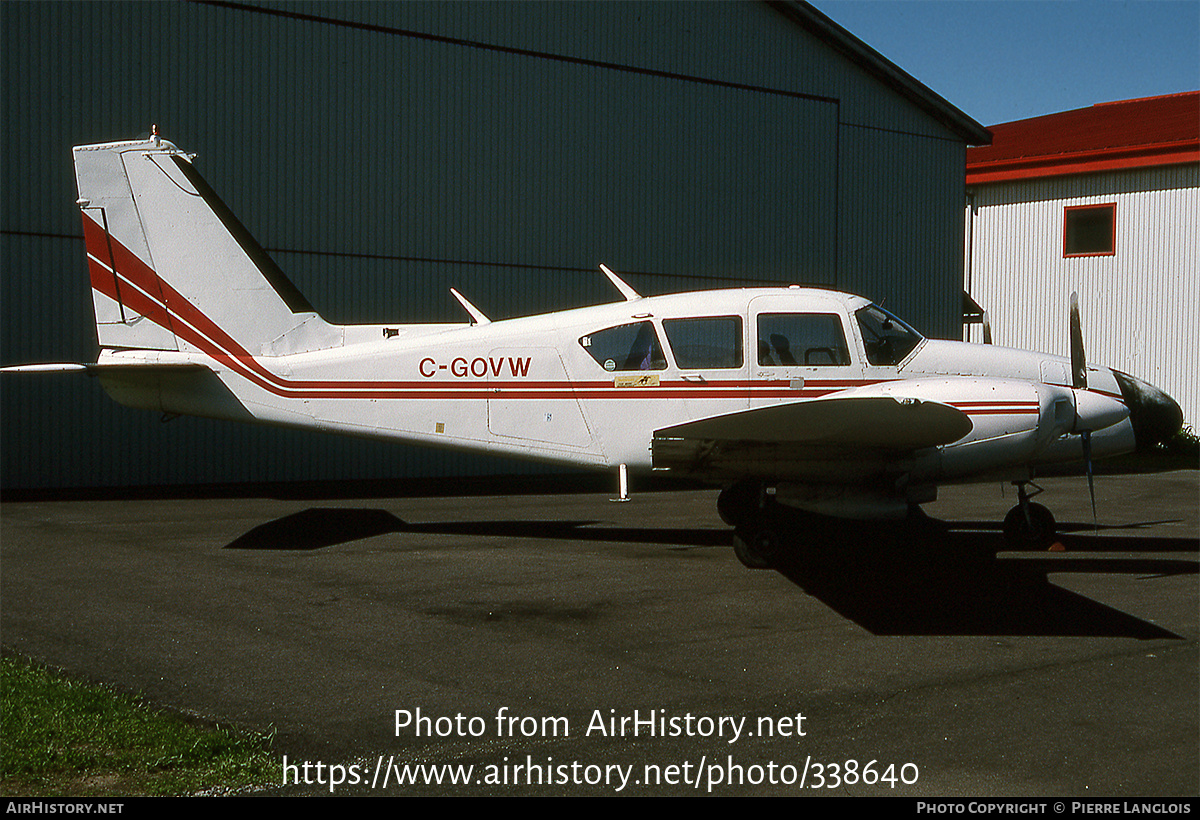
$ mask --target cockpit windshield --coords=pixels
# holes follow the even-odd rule
[[[890,366],[898,364],[923,340],[922,336],[902,321],[877,305],[872,304],[858,310],[855,315],[862,334],[867,358],[870,364],[878,366]]]

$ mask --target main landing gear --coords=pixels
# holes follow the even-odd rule
[[[1012,508],[1006,516],[1003,523],[1003,532],[1006,543],[1012,549],[1032,549],[1045,550],[1053,543],[1056,533],[1056,522],[1051,512],[1046,507],[1029,501],[1032,497],[1042,492],[1042,488],[1028,481],[1015,481],[1018,491],[1018,504]],[[1026,485],[1034,487],[1034,493],[1027,492]]]
[[[776,520],[778,516],[765,516],[747,525],[736,528],[734,533],[733,544],[735,555],[744,566],[751,569],[768,569],[772,567],[780,552],[781,536]]]
[[[766,569],[775,566],[786,549],[790,555],[797,547],[796,533],[804,532],[805,536],[830,537],[838,534],[819,516],[810,516],[779,503],[762,483],[745,482],[731,486],[720,493],[717,500],[717,511],[724,522],[734,527],[733,545],[736,557],[749,569]],[[1053,515],[1045,506],[1031,502],[1032,498],[1042,492],[1042,488],[1029,481],[1016,481],[1019,503],[1009,511],[1004,520],[1002,529],[1007,548],[1014,550],[1046,550],[1054,543],[1057,533],[1057,525]],[[914,504],[908,519],[909,524],[920,524],[925,514]]]
[[[785,523],[781,505],[767,493],[764,485],[747,482],[733,485],[720,493],[717,500],[717,510],[723,521],[735,528],[733,540],[735,555],[744,566],[753,569],[770,569],[780,552]]]

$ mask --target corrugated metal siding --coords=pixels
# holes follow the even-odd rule
[[[765,6],[754,4],[571,3],[440,3],[287,5],[288,10],[370,24],[371,30],[210,5],[118,3],[1,4],[5,130],[0,162],[5,195],[0,244],[3,362],[89,359],[96,355],[69,147],[144,134],[151,123],[198,157],[200,171],[325,316],[335,322],[434,321],[463,318],[446,291],[453,284],[495,318],[614,299],[594,265],[605,260],[646,293],[767,281],[839,284],[883,300],[936,334],[957,306],[957,281],[940,296],[931,284],[953,272],[960,212],[947,220],[935,205],[957,174],[954,204],[961,202],[961,143],[919,110]],[[59,486],[486,473],[530,469],[494,460],[183,418],[164,426],[109,402],[92,380],[63,377],[6,381],[2,389],[4,487]],[[446,42],[446,36],[504,45],[508,50]],[[929,278],[905,286],[896,275],[927,270]]]
[[[879,126],[926,136],[952,138],[952,134],[863,69],[833,55],[820,40],[791,24],[781,24],[782,16],[765,4],[720,2],[688,3],[533,0],[529,2],[457,3],[419,0],[400,3],[340,4],[335,13],[327,2],[289,3],[287,11],[342,19],[363,25],[382,26],[555,55],[561,55],[648,70],[668,71],[731,82],[789,90],[840,100],[844,122]]]
[[[1200,421],[1200,383],[1194,370],[1200,358],[1200,330],[1193,313],[1200,300],[1200,165],[1171,167],[981,186],[976,188],[970,290],[977,302],[990,312],[995,343],[1065,355],[1069,352],[1067,316],[1070,292],[1079,292],[1086,353],[1089,361],[1124,370],[1167,391],[1179,402],[1189,423]],[[1116,255],[1063,258],[1063,211],[1068,206],[1116,203]]]
[[[963,167],[963,143],[919,138],[908,134],[882,133],[860,128],[843,128],[840,136],[844,168],[855,168],[856,176],[842,182],[841,206],[843,231],[839,239],[839,265],[838,288],[880,301],[926,335],[945,338],[954,337],[961,331],[961,299],[947,299],[947,293],[957,294],[963,265],[961,244],[941,241],[948,226],[961,231],[963,178],[957,169]]]

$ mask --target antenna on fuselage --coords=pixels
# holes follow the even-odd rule
[[[451,293],[471,316],[475,324],[480,325],[490,324],[491,320],[454,288],[450,288]]]
[[[622,294],[626,301],[635,301],[643,298],[638,293],[609,268],[603,264],[599,264],[602,271]]]

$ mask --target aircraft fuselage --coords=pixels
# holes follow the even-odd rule
[[[274,355],[254,354],[232,341],[196,336],[184,351],[104,351],[99,362],[204,363],[237,400],[199,407],[194,384],[174,392],[168,380],[139,387],[121,386],[119,376],[101,378],[120,402],[157,410],[284,424],[581,466],[652,471],[654,431],[691,421],[772,405],[837,395],[902,395],[951,404],[969,416],[974,427],[964,439],[925,452],[910,465],[921,481],[947,481],[1010,469],[1027,472],[1029,463],[1082,459],[1078,437],[1069,437],[1077,402],[1070,385],[1070,360],[1026,351],[920,338],[895,320],[892,346],[910,348],[882,354],[861,311],[878,311],[866,299],[829,291],[793,287],[709,291],[654,297],[483,324],[336,327],[343,344],[326,349]],[[843,464],[799,464],[775,470],[778,481],[861,479],[866,458]],[[1108,368],[1089,367],[1088,400],[1101,412],[1122,416],[1121,388]],[[1092,441],[1096,457],[1132,450],[1135,444],[1129,419],[1115,418]]]

